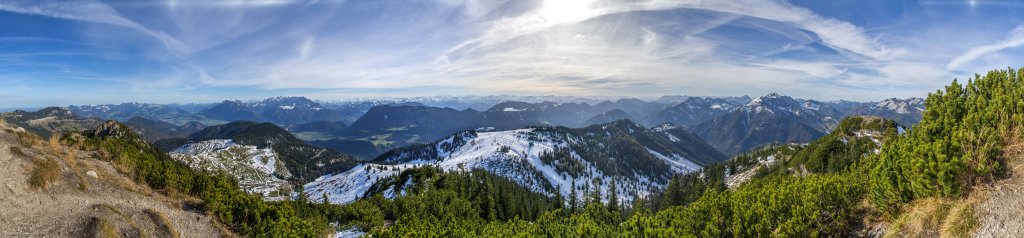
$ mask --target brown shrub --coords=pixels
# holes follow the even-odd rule
[[[33,160],[35,167],[32,171],[29,178],[29,184],[34,188],[39,188],[44,189],[48,187],[60,177],[62,171],[60,165],[56,160],[50,159],[43,159],[41,160]]]
[[[38,139],[38,137],[28,132],[24,131],[17,131],[15,134],[17,135],[19,143],[20,144],[24,147],[33,147]]]
[[[148,208],[143,210],[154,223],[157,227],[156,236],[163,238],[179,238],[178,233],[172,225],[172,223],[161,213],[157,211]]]

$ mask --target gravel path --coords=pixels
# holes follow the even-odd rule
[[[1014,177],[1009,179],[998,182],[988,189],[988,200],[984,201],[977,209],[979,217],[980,226],[977,229],[976,237],[1024,237],[1024,178],[1015,175]]]
[[[1009,162],[1011,174],[1010,178],[995,182],[992,186],[983,189],[987,194],[987,200],[981,203],[977,208],[980,223],[976,230],[975,237],[1024,237],[1024,143],[1014,143],[1004,148],[1004,154]]]

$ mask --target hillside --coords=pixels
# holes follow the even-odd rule
[[[48,138],[53,135],[58,135],[69,132],[91,129],[103,122],[95,119],[84,119],[77,116],[67,108],[55,107],[49,107],[33,112],[18,110],[10,112],[0,113],[0,116],[11,125],[23,128],[33,133]]]
[[[835,126],[842,114],[823,103],[811,100],[800,100],[773,93],[753,100],[749,103],[723,116],[696,126],[694,131],[707,141],[725,154],[731,155],[763,145],[775,143],[805,143],[823,136]]]
[[[189,122],[179,126],[167,122],[149,119],[139,116],[135,116],[122,123],[129,126],[138,134],[148,141],[153,142],[165,139],[176,138],[184,138],[207,127],[199,122]]]
[[[168,140],[157,143],[164,146],[171,158],[180,161],[194,169],[213,173],[225,172],[237,179],[243,190],[262,195],[270,199],[279,199],[291,197],[292,185],[307,182],[328,172],[348,170],[356,163],[357,159],[331,150],[312,146],[297,138],[287,131],[273,124],[240,121],[206,128],[193,134],[184,140]]]
[[[592,180],[605,191],[610,183],[617,183],[622,192],[620,196],[624,201],[630,201],[636,194],[642,194],[664,186],[673,174],[693,171],[726,158],[694,135],[682,129],[668,124],[649,129],[627,120],[606,124],[581,128],[547,127],[489,132],[468,131],[449,136],[434,143],[392,150],[377,158],[371,163],[358,166],[346,172],[323,177],[305,186],[305,191],[313,197],[326,195],[334,203],[347,203],[364,196],[367,190],[380,178],[393,176],[406,169],[424,166],[437,166],[446,171],[482,169],[504,178],[512,180],[536,192],[567,197],[577,194],[583,194]]]
[[[204,237],[233,236],[207,215],[190,207],[196,201],[175,196],[166,196],[122,173],[116,164],[98,159],[105,154],[96,150],[84,150],[53,140],[48,142],[20,129],[12,128],[0,121],[0,167],[0,183],[6,186],[0,192],[0,226],[0,236],[7,237],[118,237],[123,236],[146,237]]]
[[[585,121],[582,125],[591,125],[606,124],[615,121],[622,120],[626,120],[637,121],[633,117],[624,111],[619,109],[615,109],[601,114],[596,115]]]

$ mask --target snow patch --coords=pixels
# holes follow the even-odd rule
[[[269,148],[260,149],[255,146],[241,145],[235,143],[231,140],[209,140],[186,144],[167,153],[171,158],[182,162],[192,168],[209,172],[222,171],[234,177],[239,181],[239,185],[243,190],[269,198],[274,192],[290,186],[287,182],[277,177],[291,177],[290,173],[282,164],[278,162],[277,155]]]
[[[354,228],[346,230],[337,232],[334,236],[336,238],[353,238],[362,237],[366,235],[367,233],[362,231],[357,228]]]

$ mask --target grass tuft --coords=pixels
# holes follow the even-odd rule
[[[62,147],[58,137],[56,136],[51,136],[48,141],[48,145],[54,155],[61,155],[63,151],[63,147]]]
[[[954,205],[950,210],[949,214],[943,223],[940,233],[940,237],[953,237],[962,238],[971,237],[975,228],[979,226],[978,218],[975,213],[974,204],[969,202],[962,202]]]
[[[61,169],[59,164],[56,160],[50,159],[43,159],[41,160],[33,160],[35,167],[32,171],[29,178],[29,184],[34,188],[41,189],[45,189],[54,183],[61,175]]]
[[[36,143],[38,139],[38,137],[28,132],[24,131],[16,131],[15,134],[17,135],[18,139],[20,145],[24,147],[33,147]]]
[[[115,238],[120,237],[119,233],[115,227],[111,223],[104,219],[98,218],[94,218],[95,226],[95,237],[110,238]]]
[[[161,213],[157,211],[150,209],[144,209],[144,213],[146,213],[156,225],[158,230],[156,236],[163,238],[179,238],[178,233],[169,220]]]
[[[29,157],[29,156],[21,147],[14,145],[13,145],[8,148],[13,155],[23,157]]]

